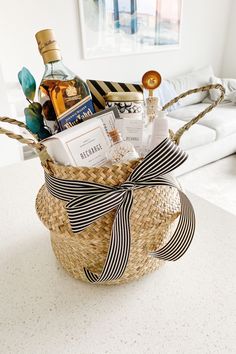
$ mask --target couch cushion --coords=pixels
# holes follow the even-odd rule
[[[173,99],[178,95],[175,90],[173,86],[166,80],[164,80],[158,88],[154,92],[155,95],[155,92],[158,98],[159,96],[160,104],[162,107],[167,103]],[[181,106],[179,102],[176,103],[168,108],[167,107],[167,112],[173,111]],[[145,91],[147,91],[146,89]]]
[[[227,101],[227,100],[231,101],[230,96],[230,94],[236,91],[236,79],[223,79],[215,77],[211,77],[210,79],[210,83],[213,84],[222,84],[225,89],[225,93],[224,100]],[[220,91],[216,89],[211,89],[210,92],[210,99],[213,101],[217,100],[220,96]]]
[[[202,111],[209,106],[209,103],[198,103],[200,104],[195,104],[184,107],[182,107],[174,111],[168,113],[168,115],[174,118],[184,121],[188,121],[194,117]],[[206,118],[205,116],[204,119]],[[214,113],[214,110],[213,111]]]
[[[189,129],[189,131],[185,132],[182,137],[180,142],[180,146],[185,150],[188,150],[198,146],[204,145],[213,142],[216,138],[216,134],[215,130],[196,124]],[[168,116],[168,119],[169,127],[174,133],[185,124],[185,122]]]
[[[230,103],[223,103],[215,108],[198,122],[197,124],[203,126],[216,130],[216,138],[218,139],[236,133],[236,106]],[[193,118],[204,109],[210,105],[205,103],[196,104],[184,107],[169,113],[170,116],[176,119],[178,119],[186,122],[191,120]]]
[[[169,84],[172,85],[177,94],[178,95],[186,91],[206,85],[210,84],[210,79],[213,75],[213,70],[211,66],[208,66],[201,69],[193,71],[193,72],[183,75],[175,77],[172,79],[168,79]],[[182,107],[185,106],[192,104],[198,103],[203,101],[203,99],[207,97],[208,93],[209,92],[200,92],[188,96],[181,100],[180,103]]]
[[[171,84],[166,80],[162,81],[160,86],[155,90],[154,91],[154,96],[159,98],[159,105],[162,107],[167,103],[173,99],[178,95]],[[181,107],[180,103],[178,102],[166,109],[167,112],[169,112]],[[149,96],[149,92],[148,90],[145,90],[143,91],[144,97],[145,102],[148,96]]]

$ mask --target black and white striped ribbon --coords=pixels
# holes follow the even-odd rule
[[[90,182],[61,179],[45,174],[46,185],[49,192],[55,197],[62,200],[67,201],[66,207],[72,230],[75,233],[80,232],[96,220],[115,208],[116,212],[112,228],[110,243],[108,252],[104,267],[100,275],[95,274],[85,268],[85,273],[90,282],[94,283],[117,279],[122,276],[127,266],[130,250],[131,235],[130,234],[130,212],[133,200],[133,190],[142,188],[160,186],[169,186],[177,188],[180,196],[181,208],[181,213],[177,227],[173,235],[166,245],[154,252],[149,253],[151,256],[165,260],[174,261],[180,258],[187,250],[192,240],[195,229],[195,215],[190,201],[167,174],[182,164],[187,158],[187,154],[172,142],[168,139],[165,139],[149,153],[139,165],[132,172],[127,181],[118,186],[112,187]]]

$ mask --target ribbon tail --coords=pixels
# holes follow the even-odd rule
[[[110,243],[107,258],[101,274],[98,275],[90,271],[86,268],[84,268],[84,271],[88,280],[92,283],[98,283],[115,279],[120,278],[123,274],[126,268],[128,262],[130,251],[131,238],[130,229],[130,220],[129,216],[133,201],[132,191],[128,191],[125,196],[123,202],[117,210],[115,218],[113,223]]]
[[[195,229],[195,216],[193,208],[190,201],[187,197],[182,191],[178,190],[179,191],[181,206],[181,213],[179,219],[178,224],[174,233],[170,240],[169,240],[165,246],[158,250],[150,253],[151,256],[164,260],[175,261],[182,257],[189,247],[192,241],[194,235]]]

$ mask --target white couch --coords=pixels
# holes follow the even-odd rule
[[[182,136],[180,145],[184,150],[188,152],[189,158],[177,171],[177,175],[181,175],[190,171],[227,156],[236,152],[236,105],[228,101],[224,101],[204,117],[188,131]],[[211,96],[215,96],[218,92],[205,93],[199,93],[186,97],[180,105],[168,113],[169,127],[175,132],[187,122],[195,117],[211,103]],[[190,89],[206,85],[210,83],[219,83],[219,79],[215,78],[211,67],[208,67],[170,80],[166,80],[169,87],[174,91],[176,96]],[[231,80],[236,87],[236,80]],[[225,81],[221,82],[225,87]],[[226,94],[228,89],[226,86]]]

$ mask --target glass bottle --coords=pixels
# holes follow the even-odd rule
[[[53,30],[48,29],[37,32],[36,35],[36,39],[39,47],[39,51],[43,58],[45,66],[45,70],[39,89],[39,99],[42,106],[46,123],[51,130],[53,134],[60,130],[63,130],[71,127],[83,121],[85,118],[94,113],[94,109],[90,92],[86,83],[72,72],[63,64],[59,48],[57,44]]]
[[[129,161],[138,159],[139,157],[138,153],[137,152],[132,144],[128,142],[123,140],[119,131],[115,129],[115,130],[109,132],[111,138],[113,143],[107,155],[108,159],[109,160],[114,164],[121,163],[125,163]]]

